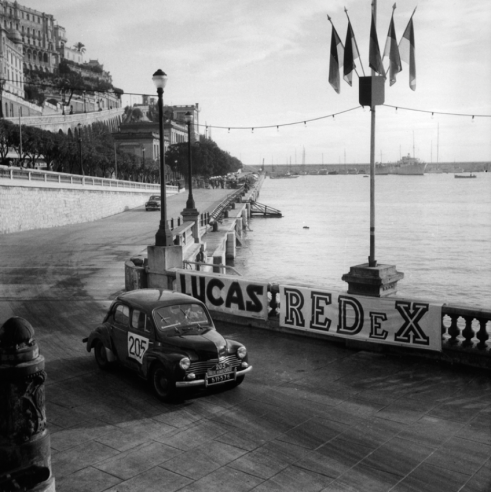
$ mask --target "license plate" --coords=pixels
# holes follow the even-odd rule
[[[230,381],[235,381],[236,375],[235,369],[230,366],[230,364],[223,363],[219,363],[214,367],[207,371],[205,381],[207,386],[224,383]]]

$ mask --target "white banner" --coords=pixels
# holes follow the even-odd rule
[[[192,270],[177,269],[176,274],[176,287],[178,291],[192,296],[204,302],[209,309],[245,317],[249,317],[266,320],[268,316],[268,306],[267,283],[255,282],[236,276],[230,276],[200,272]]]
[[[311,332],[324,333],[334,336],[378,343],[441,351],[441,306],[425,302],[388,297],[384,298],[357,296],[339,292],[284,285],[280,285],[280,326]]]

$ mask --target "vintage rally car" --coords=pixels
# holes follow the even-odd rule
[[[146,211],[153,210],[160,210],[161,206],[161,199],[160,195],[151,195],[147,202],[145,204],[145,209]]]
[[[94,348],[95,359],[100,369],[107,369],[113,362],[118,361],[125,366],[134,370],[142,377],[150,382],[159,398],[166,401],[174,397],[177,389],[200,386],[205,387],[221,385],[238,386],[243,380],[246,373],[252,370],[252,366],[248,364],[248,354],[245,346],[238,342],[226,339],[217,332],[207,308],[202,302],[188,295],[162,289],[140,289],[120,294],[112,304],[101,325],[83,340],[89,353]]]

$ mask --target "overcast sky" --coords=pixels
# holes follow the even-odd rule
[[[113,84],[128,93],[156,94],[151,75],[160,67],[169,76],[163,99],[166,104],[200,103],[200,124],[221,127],[226,129],[211,128],[211,137],[223,148],[247,164],[302,163],[304,148],[306,163],[368,163],[370,151],[370,111],[361,109],[305,124],[280,126],[333,114],[358,107],[358,78],[354,75],[353,88],[343,81],[340,95],[328,84],[331,26],[326,18],[329,13],[344,45],[347,27],[346,6],[359,48],[363,66],[367,75],[371,0],[61,0],[22,0],[21,4],[51,14],[66,30],[69,46],[81,41],[86,47],[85,60],[96,59],[113,75]],[[416,51],[417,88],[414,93],[409,87],[408,66],[404,64],[396,84],[385,88],[385,104],[436,112],[461,113],[471,115],[466,117],[448,116],[377,106],[376,161],[397,161],[401,155],[413,154],[429,162],[468,161],[491,161],[491,118],[476,115],[491,115],[491,0],[398,0],[394,20],[399,41],[415,7],[414,23]],[[377,0],[377,26],[380,48],[383,52],[394,0]],[[247,130],[228,130],[228,127],[247,127]],[[273,124],[272,130],[256,128]],[[131,102],[138,102],[138,96],[131,96]]]

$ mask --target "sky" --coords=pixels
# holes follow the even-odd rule
[[[330,16],[344,45],[347,28],[347,8],[360,53],[361,63],[357,61],[357,71],[369,75],[368,60],[371,13],[371,0],[71,0],[22,0],[20,4],[53,15],[59,25],[65,27],[69,46],[81,42],[86,46],[85,60],[97,59],[112,76],[114,86],[125,90],[124,105],[140,102],[140,96],[127,94],[156,94],[151,75],[160,68],[169,76],[164,94],[164,104],[182,105],[199,103],[201,134],[208,125],[211,137],[220,147],[246,164],[319,164],[368,163],[370,159],[370,111],[358,106],[358,77],[354,74],[352,87],[343,81],[338,95],[328,82],[331,32]],[[428,162],[491,161],[491,1],[484,0],[399,0],[393,16],[399,42],[415,7],[414,21],[417,81],[416,92],[409,89],[409,67],[405,64],[394,85],[385,84],[385,104],[395,107],[376,106],[375,161],[393,162],[410,153]],[[377,0],[377,27],[380,49],[384,50],[394,0]],[[459,113],[467,116],[451,116],[437,113]]]

